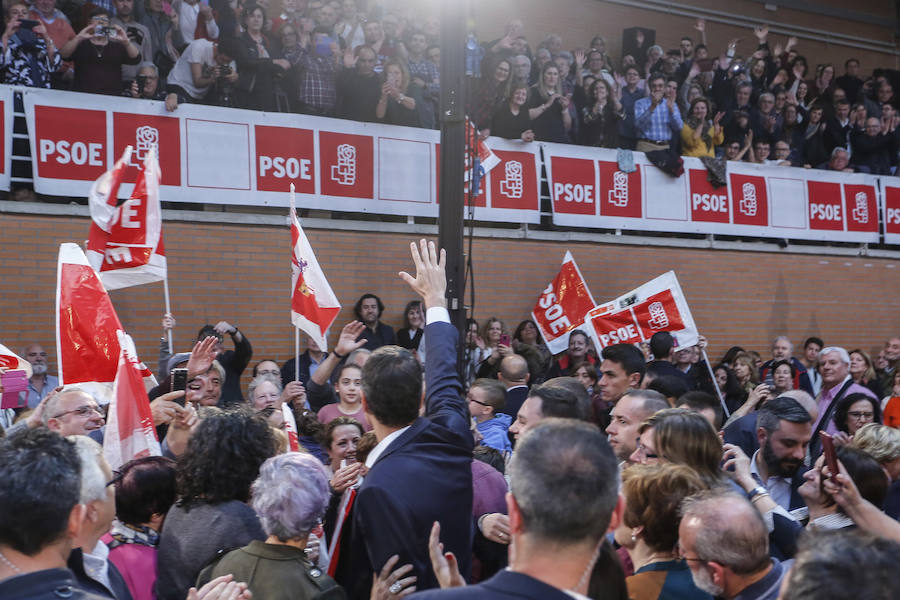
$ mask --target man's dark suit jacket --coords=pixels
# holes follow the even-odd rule
[[[510,415],[514,422],[518,412],[524,402],[527,398],[529,393],[529,388],[523,385],[507,390],[504,408],[500,412]]]
[[[419,600],[462,600],[477,599],[494,600],[509,599],[524,600],[528,599],[539,600],[571,600],[571,596],[560,590],[522,573],[504,570],[498,573],[490,579],[480,584],[441,590],[430,590],[414,594],[409,597]]]
[[[372,466],[361,487],[353,508],[353,527],[349,576],[341,582],[350,598],[368,598],[374,572],[378,572],[393,554],[399,555],[399,565],[412,564],[418,590],[438,587],[430,564],[428,541],[433,522],[441,523],[441,539],[446,551],[454,551],[464,578],[469,576],[472,549],[472,476],[471,467],[473,440],[469,427],[468,409],[456,370],[456,353],[457,331],[450,323],[436,322],[426,326],[426,415],[416,419],[408,429],[390,444]]]

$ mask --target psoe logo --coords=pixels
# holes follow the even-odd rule
[[[867,194],[861,191],[855,194],[855,207],[852,212],[854,220],[860,223],[869,223],[868,201]]]
[[[348,186],[352,186],[356,184],[356,173],[357,151],[354,145],[348,144],[342,144],[337,147],[337,164],[331,166],[331,179],[341,185]]]
[[[650,317],[648,324],[651,329],[663,329],[669,326],[669,319],[662,302],[657,301],[652,303],[648,306],[648,310]]]
[[[756,188],[754,184],[749,182],[747,182],[742,185],[742,197],[739,204],[739,210],[744,214],[751,217],[757,215],[758,207]]]
[[[523,195],[523,172],[522,163],[518,161],[510,161],[505,164],[505,177],[500,183],[500,192],[511,199],[520,199]]]
[[[132,167],[142,168],[145,158],[152,149],[159,156],[159,131],[155,128],[148,125],[137,127],[135,135],[135,146],[128,163]]]
[[[629,193],[628,195],[628,177],[626,173],[622,171],[616,171],[613,176],[613,189],[608,192],[608,202],[613,205],[619,207],[626,207],[628,204]]]

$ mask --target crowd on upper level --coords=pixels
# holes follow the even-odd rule
[[[674,49],[650,43],[651,32],[638,28],[626,31],[625,54],[617,63],[609,56],[604,38],[596,35],[583,47],[552,33],[532,47],[520,20],[509,21],[502,37],[470,47],[468,113],[483,135],[646,151],[671,150],[682,155],[888,175],[896,170],[900,140],[896,72],[882,69],[864,70],[857,59],[848,57],[839,76],[834,64],[809,64],[797,39],[771,40],[765,25],[754,29],[755,45],[734,38],[720,54],[706,45],[707,25],[701,18]],[[381,0],[283,0],[278,7],[266,0],[94,0],[86,3],[34,0],[31,5],[15,0],[6,9],[2,62],[3,83],[164,100],[169,111],[186,102],[326,116],[426,128],[439,127],[440,81],[440,20],[411,3],[403,10]]]

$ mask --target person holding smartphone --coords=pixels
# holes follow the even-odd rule
[[[110,24],[110,15],[106,9],[98,8],[91,13],[89,24],[59,50],[62,59],[70,59],[75,63],[74,91],[111,95],[120,95],[122,91],[122,65],[136,65],[141,61],[140,49],[130,40],[122,27]]]
[[[29,19],[29,10],[24,2],[14,2],[7,8],[7,24],[2,36],[2,55],[0,55],[0,66],[3,70],[3,83],[22,86],[51,88],[51,74],[59,70],[62,60],[45,26],[39,21]]]

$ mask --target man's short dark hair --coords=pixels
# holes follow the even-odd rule
[[[241,49],[241,43],[237,38],[230,36],[223,36],[218,39],[216,43],[217,47],[217,52],[230,58],[233,59],[240,55]]]
[[[533,387],[529,393],[529,397],[537,397],[541,399],[541,413],[546,418],[551,417],[584,420],[588,419],[590,403],[585,387],[573,377],[558,377],[549,380],[542,384]]]
[[[656,360],[663,360],[667,358],[674,347],[674,339],[669,332],[661,331],[654,333],[650,340],[650,349]]]
[[[843,98],[842,98],[835,101],[835,106],[850,106],[850,102]]]
[[[510,490],[522,514],[524,531],[540,540],[570,544],[589,540],[599,542],[607,529],[618,498],[618,462],[603,433],[591,424],[565,419],[549,419],[540,422],[522,438],[508,467],[510,478]]]
[[[824,341],[820,337],[811,336],[805,340],[804,345],[804,349],[813,343],[818,345],[821,349],[825,347]]]
[[[658,72],[651,73],[647,81],[647,85],[650,86],[654,82],[661,79],[665,82],[667,80],[666,76],[662,73],[657,71]]]
[[[792,398],[784,396],[780,396],[768,401],[758,412],[757,421],[757,428],[762,427],[770,434],[780,428],[780,421],[786,421],[800,424],[812,422],[812,418],[805,408],[798,402]]]
[[[700,43],[701,44],[696,44],[694,48],[695,52],[702,49],[704,50],[708,50],[708,48],[706,44]]]
[[[716,422],[714,426],[717,430],[721,429],[724,418],[723,409],[718,399],[714,396],[704,391],[695,390],[686,392],[678,398],[678,404],[687,406],[690,409],[698,412],[702,410],[709,409],[713,410],[715,414],[715,420]]]
[[[603,349],[601,353],[602,358],[618,364],[622,367],[626,374],[640,373],[639,384],[647,370],[645,359],[641,351],[631,344],[614,344]]]
[[[361,308],[363,301],[370,299],[375,299],[377,303],[378,313],[379,320],[384,310],[384,305],[377,295],[370,293],[366,293],[359,298],[354,306],[354,312],[356,319],[362,321]]]
[[[207,324],[200,328],[197,337],[197,341],[201,341],[207,337],[211,336],[222,340],[223,336],[219,332],[215,330],[214,326],[210,324]]]
[[[28,556],[34,556],[47,546],[60,540],[66,533],[71,510],[80,500],[81,483],[80,478],[81,467],[75,445],[58,434],[42,426],[0,440],[0,515],[0,543]]]
[[[653,378],[648,385],[646,389],[651,389],[659,392],[667,398],[671,398],[676,400],[688,391],[688,387],[682,378],[674,375],[661,375]],[[651,372],[655,372],[656,368],[651,365],[648,369],[648,378]]]
[[[854,58],[851,57],[846,60],[844,64],[845,68],[846,69],[851,63],[855,63],[859,66],[859,62],[858,59]]]
[[[680,41],[684,41],[686,40],[691,42],[692,44],[693,42],[693,41],[691,37],[687,36],[683,36]]]
[[[782,598],[786,600],[818,600],[826,595],[831,600],[854,600],[862,598],[888,600],[900,596],[900,581],[896,573],[896,560],[900,553],[900,543],[874,534],[854,529],[806,532],[800,539],[800,548],[788,577],[788,583]]]
[[[407,350],[398,346],[384,346],[371,353],[362,370],[362,386],[368,411],[383,425],[391,427],[404,427],[412,423],[418,416],[422,390],[423,371],[420,362]]]

